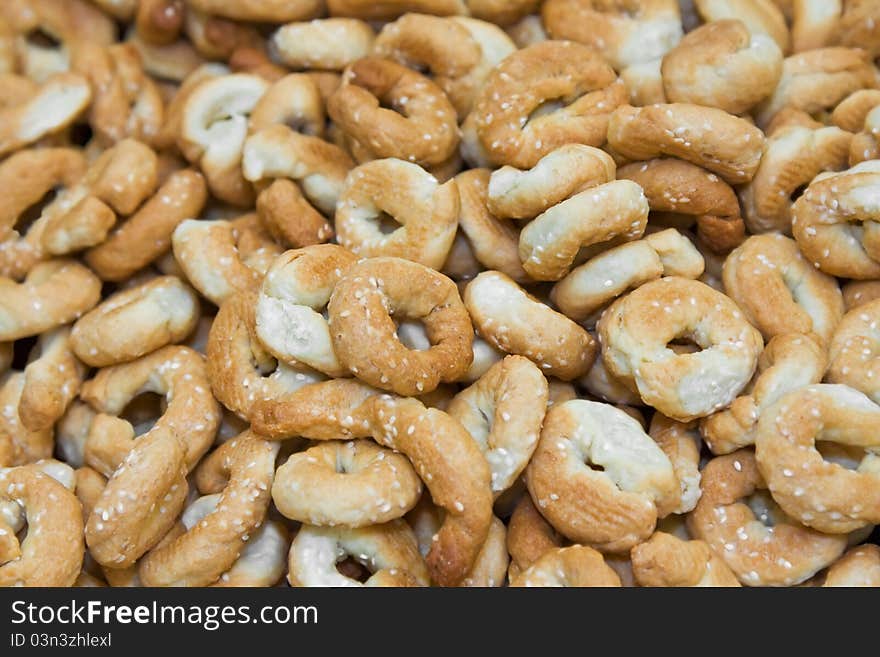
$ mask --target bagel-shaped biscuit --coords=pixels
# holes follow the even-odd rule
[[[246,434],[226,443],[213,452],[200,466],[196,474],[199,489],[204,493],[221,493],[215,509],[195,526],[187,528],[186,532],[149,552],[139,563],[138,574],[145,586],[203,586],[214,582],[235,563],[252,532],[262,523],[271,499],[270,494],[278,445]]]
[[[656,213],[675,213],[679,215],[692,215],[696,217],[697,233],[704,243],[718,253],[725,253],[739,244],[744,238],[744,227],[736,195],[731,186],[703,168],[685,161],[669,158],[662,158],[641,162],[636,162],[620,167],[617,178],[632,180],[642,187],[651,210]]]
[[[421,482],[407,459],[402,455],[367,440],[345,442],[331,441],[320,443],[302,452],[294,454],[277,470],[272,490],[272,497],[276,507],[286,517],[314,526],[331,526],[342,525],[352,528],[364,527],[384,523],[401,517],[418,502],[422,489]]]
[[[437,165],[446,161],[454,154],[459,142],[455,110],[442,89],[423,75],[391,60],[373,56],[369,56],[358,60],[347,69],[341,85],[327,101],[328,115],[360,146],[371,154],[370,159],[391,157],[425,165]]]
[[[192,286],[213,303],[219,306],[238,291],[250,289],[256,285],[274,260],[283,251],[265,230],[256,214],[248,214],[231,221],[187,219],[179,224],[172,236],[172,245],[174,260]]]
[[[334,289],[328,305],[329,321],[334,350],[341,363],[354,375],[371,385],[403,395],[414,395],[432,391],[443,381],[455,381],[467,371],[473,359],[472,345],[473,335],[470,319],[454,284],[446,277],[417,263],[397,258],[371,258],[351,267]],[[423,351],[409,349],[397,338],[395,322],[406,318],[422,322],[431,346]]]
[[[728,256],[723,269],[723,279],[726,292],[743,310],[747,319],[755,325],[767,339],[786,333],[814,333],[827,343],[844,314],[842,294],[835,280],[812,267],[804,258],[794,240],[778,234],[752,236]]]
[[[488,187],[487,207],[494,216],[505,218],[532,219],[567,198],[586,189],[614,180],[616,167],[612,158],[602,150],[581,144],[567,144],[545,155],[529,170],[523,171],[511,166],[505,166],[492,172]]]
[[[370,572],[370,576],[363,585],[370,586],[428,586],[429,576],[412,530],[401,518],[388,523],[359,528],[338,528],[302,526],[293,541],[290,549],[288,579],[291,585],[297,587],[324,586],[341,587],[360,586],[359,581],[341,574],[336,565],[350,556]]]
[[[547,408],[548,388],[546,380],[538,367],[526,358],[519,356],[507,356],[490,368],[479,380],[455,396],[446,410],[465,427],[484,453],[491,469],[492,491],[496,497],[513,485],[525,468],[537,444],[543,418]]]
[[[711,459],[702,472],[702,496],[696,508],[687,518],[688,528],[695,537],[706,542],[734,573],[741,583],[750,586],[777,586],[798,584],[808,579],[839,557],[846,547],[846,536],[824,534],[801,525],[780,511],[769,496],[755,495],[767,486],[760,472],[753,451],[741,450],[731,454]]]
[[[647,283],[614,302],[605,312],[598,324],[604,363],[610,372],[638,391],[643,400],[671,418],[684,422],[707,415],[728,406],[752,378],[763,343],[760,333],[746,321],[733,301],[703,283],[678,277],[668,277]],[[667,345],[680,337],[696,342],[701,351],[678,354]]]
[[[539,443],[527,469],[527,482],[530,493],[542,515],[560,532],[575,542],[591,545],[603,551],[616,552],[627,550],[652,534],[658,517],[666,516],[678,504],[680,495],[678,482],[669,459],[634,419],[610,405],[582,400],[572,400],[552,407],[546,415]]]
[[[773,0],[693,0],[697,10],[704,22],[709,23],[727,19],[737,19],[743,22],[751,34],[762,34],[770,36],[777,44],[783,53],[788,53],[791,44],[790,35],[784,14]]]
[[[743,188],[741,195],[743,202],[746,224],[752,233],[776,231],[790,234],[792,198],[798,188],[809,183],[818,174],[824,171],[838,171],[846,167],[852,135],[835,127],[822,127],[814,130],[803,126],[792,126],[776,130],[769,135],[766,150],[753,180]]]
[[[36,265],[29,271],[24,281],[20,283],[10,278],[0,277],[0,341],[10,341],[44,332],[72,321],[96,305],[100,298],[100,281],[90,270],[73,260],[54,259]]]
[[[851,549],[830,567],[826,575],[823,587],[880,587],[880,547],[872,544],[866,544]]]
[[[755,117],[759,125],[766,126],[781,109],[786,108],[802,109],[811,115],[832,108],[856,90],[876,87],[876,73],[863,50],[855,48],[830,47],[812,50],[791,55],[784,60],[782,76],[772,96],[755,109]]]
[[[841,173],[824,173],[817,176],[792,207],[792,227],[794,236],[803,255],[820,270],[830,275],[862,280],[880,278],[880,209],[874,200],[880,186],[880,162],[874,160],[861,163]]]
[[[625,86],[617,80],[613,70],[596,52],[586,46],[568,41],[545,41],[520,50],[505,58],[489,75],[474,103],[474,108],[464,126],[466,132],[471,123],[481,149],[492,164],[499,165],[507,164],[523,169],[532,167],[545,155],[565,144],[578,143],[599,147],[604,142],[610,112],[626,100]],[[563,98],[564,106],[559,108],[553,102]]]
[[[35,464],[0,470],[0,503],[11,504],[24,516],[28,526],[27,534],[20,545],[4,519],[0,517],[0,526],[5,526],[3,537],[8,537],[13,552],[5,545],[4,558],[0,560],[0,586],[56,587],[73,585],[81,570],[84,551],[82,527],[83,522],[79,503],[73,493]]]
[[[520,261],[518,248],[519,230],[512,222],[495,216],[488,208],[488,189],[491,179],[491,172],[487,169],[469,169],[458,174],[455,178],[460,197],[459,230],[465,237],[478,263],[489,269],[497,270],[517,281],[523,282],[529,279]]]
[[[704,259],[691,242],[673,227],[649,235],[644,238],[609,249],[592,258],[584,264],[574,269],[552,288],[550,298],[565,315],[588,326],[595,325],[601,310],[617,297],[629,290],[656,278],[673,275],[696,279],[704,272]]]
[[[87,464],[109,477],[133,446],[142,440],[137,434],[142,428],[120,416],[132,400],[147,391],[164,397],[166,404],[161,415],[147,431],[166,431],[180,440],[184,450],[187,469],[191,470],[210,447],[220,422],[220,408],[212,396],[207,376],[207,370],[203,356],[186,347],[168,346],[136,360],[101,369],[94,377],[83,384],[80,397],[99,413],[92,418],[85,444],[85,459]]]
[[[335,218],[335,222],[339,243],[362,257],[389,256],[411,260],[439,270],[446,261],[455,236],[459,211],[458,190],[453,180],[440,185],[436,178],[415,164],[396,159],[373,160],[350,171],[340,195]],[[396,224],[391,232],[385,232],[382,222],[386,215]]]
[[[776,501],[789,515],[815,530],[838,534],[853,531],[877,522],[880,514],[880,476],[876,463],[879,438],[876,429],[880,420],[880,407],[863,394],[847,386],[838,384],[819,384],[798,389],[782,397],[761,415],[755,440],[757,464]],[[849,468],[836,462],[826,460],[816,446],[817,441],[828,441],[855,450]]]
[[[368,24],[360,20],[349,18],[330,18],[299,22],[291,22],[282,26],[273,34],[269,43],[269,49],[277,61],[295,70],[306,69],[335,70],[340,71],[354,62],[370,53],[375,36],[373,31]]]

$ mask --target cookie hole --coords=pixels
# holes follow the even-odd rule
[[[89,124],[85,123],[82,123],[73,125],[69,133],[69,137],[72,143],[82,147],[89,143],[93,136],[93,132]]]
[[[57,190],[50,190],[39,200],[30,206],[21,213],[14,224],[14,229],[21,235],[25,235],[31,227],[41,216],[45,208],[53,202],[57,195]]]
[[[29,362],[30,355],[36,345],[38,340],[38,336],[32,336],[15,341],[13,348],[13,358],[11,368],[17,370],[23,370]]]
[[[605,472],[605,467],[600,464],[595,463],[591,462],[587,462],[586,464],[589,468],[595,472]]]
[[[793,202],[797,200],[805,191],[809,183],[805,183],[797,188],[790,194],[790,200]]]
[[[702,347],[694,340],[686,336],[682,336],[674,339],[667,344],[667,348],[679,355],[684,354],[697,353],[702,351]]]
[[[352,557],[348,557],[336,564],[337,571],[342,575],[350,579],[363,583],[367,581],[371,575],[370,571],[364,566]]]
[[[527,118],[526,125],[535,120],[558,111],[566,106],[560,99],[548,99],[536,106],[532,111]]]
[[[165,411],[166,403],[164,396],[149,392],[144,392],[133,398],[125,407],[119,417],[129,422],[135,430],[135,436],[141,436],[150,430]]]
[[[373,218],[373,222],[381,234],[386,235],[390,234],[401,228],[401,224],[388,214],[382,211],[377,217]]]
[[[769,492],[765,490],[759,490],[746,499],[746,503],[752,511],[758,521],[767,527],[773,527],[782,522],[785,517],[785,514],[773,499]]]
[[[431,348],[431,343],[424,326],[421,322],[413,320],[405,320],[398,323],[397,336],[401,343],[409,349],[417,351],[423,351]]]
[[[857,470],[866,454],[863,449],[828,441],[816,441],[816,449],[822,456],[825,461],[836,464],[848,470]]]
[[[36,47],[46,49],[57,48],[61,46],[61,42],[45,31],[41,29],[35,29],[26,36],[27,43]]]

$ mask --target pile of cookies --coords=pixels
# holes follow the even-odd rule
[[[880,4],[871,0],[387,0],[3,0],[0,14],[0,584],[6,586],[701,586],[880,585],[880,548],[870,540],[880,515]]]

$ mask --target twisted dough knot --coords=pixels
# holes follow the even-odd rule
[[[785,395],[761,415],[755,442],[758,466],[776,501],[789,515],[808,526],[820,531],[839,534],[875,524],[880,513],[880,487],[878,483],[878,437],[876,431],[880,417],[880,408],[863,394],[845,385],[820,384],[802,388]],[[835,461],[827,461],[817,446],[817,440],[838,444],[843,455]]]
[[[880,301],[876,300],[849,311],[840,322],[831,340],[829,348],[829,366],[825,379],[831,383],[843,383],[864,393],[876,403],[880,403]]]
[[[869,160],[840,173],[829,172],[818,175],[792,207],[792,230],[798,246],[806,259],[826,274],[855,279],[874,279],[880,277],[880,205],[877,200],[880,189],[880,162]]]
[[[267,272],[260,289],[255,312],[256,333],[261,342],[270,353],[282,362],[292,366],[302,363],[333,377],[343,376],[349,372],[338,360],[334,351],[329,324],[323,315],[336,284],[357,261],[357,257],[339,245],[325,244],[286,252],[277,258]]]
[[[775,42],[765,34],[750,34],[746,26],[739,20],[722,20],[704,25],[685,36],[680,43],[663,57],[661,72],[666,99],[674,103],[691,103],[719,108],[732,114],[741,114],[772,94],[782,74],[783,54]]]
[[[540,367],[545,374],[568,380],[581,376],[589,370],[596,356],[596,342],[588,332],[563,314],[555,311],[528,293],[503,273],[489,270],[480,274],[467,285],[464,294],[465,305],[477,331],[489,344],[506,353],[524,356]]]
[[[496,165],[508,164],[520,168],[533,167],[540,158],[561,146],[571,143],[579,143],[598,147],[604,143],[610,112],[626,100],[626,88],[617,79],[612,68],[591,48],[568,41],[547,41],[522,49],[505,58],[490,74],[476,98],[473,109],[463,127],[465,132],[475,131],[476,143],[467,144],[468,148],[483,152],[483,158]]]
[[[747,121],[716,108],[683,103],[637,107],[623,106],[613,112],[609,121],[607,136],[610,146],[621,155],[634,160],[645,160],[667,155],[691,162],[719,175],[728,183],[737,184],[747,182],[753,178],[761,160],[765,139],[762,132]]]
[[[430,392],[442,382],[455,381],[467,371],[473,360],[473,331],[469,316],[453,282],[435,271],[413,262],[397,258],[371,258],[352,266],[334,288],[328,305],[329,321],[334,350],[340,362],[354,375],[371,385],[403,395],[412,395]],[[430,346],[423,351],[407,348],[396,335],[396,323],[404,319],[419,321],[424,325]]]
[[[203,494],[219,493],[215,508],[183,534],[149,552],[141,561],[138,570],[141,581],[148,586],[203,586],[214,582],[236,562],[248,541],[264,520],[270,501],[270,490],[273,482],[275,460],[279,445],[248,434],[244,434],[223,444],[199,465],[196,475],[197,486]]]
[[[341,85],[327,101],[327,110],[329,115],[358,147],[366,151],[366,159],[393,157],[424,165],[438,165],[448,160],[458,146],[459,138],[455,110],[441,88],[423,75],[391,60],[372,55],[358,60],[347,69]]]
[[[362,257],[389,256],[411,260],[431,268],[440,269],[446,260],[455,236],[459,211],[459,198],[455,180],[440,185],[436,178],[415,164],[397,159],[385,159],[368,162],[354,169],[349,173],[339,199],[335,219],[339,243]],[[386,215],[398,225],[389,233],[384,232],[381,219]]]
[[[734,573],[741,583],[751,586],[775,586],[796,584],[804,581],[834,561],[846,547],[846,536],[824,534],[798,524],[778,508],[774,500],[778,500],[776,487],[770,488],[774,498],[758,493],[767,488],[754,454],[749,450],[742,450],[712,459],[702,470],[703,494],[696,508],[687,518],[688,528],[695,537],[706,542]]]
[[[184,220],[174,230],[171,240],[175,262],[180,266],[190,284],[215,305],[219,306],[237,292],[254,289],[274,260],[283,251],[272,239],[255,212],[230,220],[211,221],[191,219]]]
[[[704,416],[729,405],[752,377],[763,342],[760,333],[746,321],[734,301],[702,283],[678,277],[667,277],[647,283],[614,302],[603,315],[598,324],[604,362],[609,371],[638,393],[644,401],[671,418],[685,421]],[[701,351],[677,354],[668,344],[681,337],[697,343]]]
[[[474,99],[490,73],[501,61],[516,50],[515,45],[498,26],[478,20],[459,17],[440,17],[410,13],[384,26],[376,39],[373,49],[374,53],[412,67],[424,66],[429,70],[435,83],[443,90],[456,110],[459,120],[463,120],[471,110]]]
[[[185,100],[182,110],[180,129],[176,143],[187,160],[199,166],[206,179],[211,192],[221,200],[237,206],[247,206],[253,204],[254,194],[249,182],[243,178],[241,166],[242,152],[247,134],[247,121],[256,104],[270,85],[260,77],[246,74],[231,74],[210,77],[198,83]]]
[[[211,326],[206,348],[208,373],[214,395],[223,405],[243,418],[250,419],[256,403],[266,400],[276,400],[293,391],[324,378],[319,372],[300,366],[292,367],[274,359],[257,338],[255,314],[258,294],[256,289],[247,289],[232,295],[222,304]]]
[[[20,544],[15,535],[17,530],[9,524],[9,508],[4,508],[0,522],[0,586],[71,586],[80,574],[84,552],[82,515],[80,505],[76,497],[67,487],[45,472],[41,463],[0,470],[0,506],[11,505],[11,510],[27,523],[27,534]]]
[[[824,171],[838,171],[846,167],[852,135],[836,127],[821,127],[814,129],[801,126],[790,126],[775,130],[769,134],[766,150],[753,180],[742,189],[742,198],[747,226],[752,233],[776,231],[791,233],[791,220],[792,198],[800,187],[809,183],[815,176]]]
[[[743,310],[748,320],[760,330],[766,339],[787,333],[815,333],[825,344],[829,341],[844,312],[842,295],[836,281],[810,265],[801,254],[794,240],[777,234],[770,234],[751,237],[728,257],[723,266],[723,279],[726,292]]]
[[[725,454],[754,444],[760,414],[784,395],[803,386],[818,383],[822,380],[828,361],[825,343],[814,334],[793,333],[780,333],[770,339],[758,360],[758,367],[748,393],[739,397],[732,402],[729,408],[702,419],[699,429],[709,448],[716,454]]]
[[[623,412],[608,405],[581,400],[573,400],[551,407],[545,418],[540,440],[527,469],[528,488],[542,515],[561,533],[573,541],[593,546],[603,551],[616,552],[627,550],[652,534],[658,517],[666,516],[679,503],[679,485],[669,459],[651,438],[644,433],[640,424]]]
[[[542,19],[551,38],[581,42],[596,50],[617,70],[660,58],[682,38],[682,29],[679,5],[673,0],[548,0],[542,6]]]

